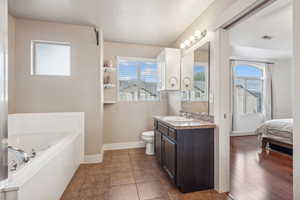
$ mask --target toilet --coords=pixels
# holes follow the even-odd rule
[[[146,146],[146,152],[144,152],[148,155],[154,155],[154,131],[145,131],[147,132],[143,132],[141,136],[141,137],[144,142]]]

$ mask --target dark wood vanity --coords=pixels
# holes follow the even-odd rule
[[[179,188],[183,193],[197,191],[201,190],[212,189],[214,188],[214,131],[215,125],[212,123],[195,120],[188,122],[176,122],[168,121],[163,117],[154,117],[155,137],[155,152],[157,160],[160,165],[167,174],[171,182]]]

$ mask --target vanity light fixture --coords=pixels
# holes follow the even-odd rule
[[[202,31],[202,32],[198,30],[196,31],[195,31],[194,35],[190,36],[189,39],[190,40],[185,40],[182,44],[181,42],[180,48],[183,49],[187,48],[194,45],[197,42],[201,40],[205,37],[206,37],[207,33],[207,30]]]

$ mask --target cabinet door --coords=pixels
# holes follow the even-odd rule
[[[168,137],[163,136],[162,139],[163,151],[162,149],[163,161],[163,167],[164,169],[168,174],[171,179],[172,182],[175,183],[176,164],[176,143],[167,138]]]
[[[158,77],[157,75],[158,86],[157,84],[158,90],[164,90],[165,88],[165,80],[166,82],[165,75],[165,70],[166,66],[165,59],[165,53],[163,50],[159,55],[156,60],[157,60],[157,71]]]
[[[181,58],[181,90],[189,90],[193,89],[194,81],[194,52],[190,52],[189,54],[185,55]]]
[[[162,134],[158,131],[156,129],[155,134],[155,153],[157,160],[161,165],[162,162]]]
[[[166,52],[165,54],[166,72],[165,77],[166,75],[165,85],[165,89],[168,90],[180,90],[180,68],[181,54],[179,49],[170,48],[166,48],[165,51]]]

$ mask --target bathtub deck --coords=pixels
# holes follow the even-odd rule
[[[224,194],[219,194],[212,190],[198,192],[186,194],[180,193],[178,189],[171,185],[165,174],[158,166],[154,156],[148,156],[144,155],[145,149],[131,149],[129,150],[106,151],[104,157],[103,163],[97,164],[81,165],[74,176],[71,182],[65,191],[61,199],[62,200],[197,200],[229,200],[231,199]]]

